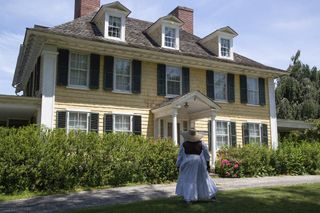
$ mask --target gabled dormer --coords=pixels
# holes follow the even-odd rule
[[[146,30],[146,31],[151,38],[160,46],[167,49],[179,50],[180,46],[180,29],[183,24],[183,22],[178,18],[172,15],[168,15],[159,19]]]
[[[230,27],[228,26],[219,29],[215,31],[209,35],[200,40],[200,44],[207,49],[215,54],[220,58],[233,60],[233,38],[237,36],[239,34]]]
[[[94,22],[98,28],[105,38],[110,39],[121,41],[125,41],[125,25],[127,16],[131,13],[131,11],[119,2],[117,1],[102,6],[92,20],[93,24]]]

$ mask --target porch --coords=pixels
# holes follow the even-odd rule
[[[215,121],[217,113],[221,110],[221,107],[210,99],[205,95],[198,91],[195,91],[169,100],[163,103],[157,107],[151,110],[154,115],[154,132],[155,138],[164,137],[170,137],[174,141],[175,145],[181,144],[184,140],[181,134],[182,131],[186,131],[191,128],[195,128],[195,124],[196,120],[205,119],[211,120],[211,130],[212,136],[210,137],[210,141],[207,142],[211,144],[212,164],[213,166],[215,161],[216,155],[216,144],[215,127],[216,123]]]

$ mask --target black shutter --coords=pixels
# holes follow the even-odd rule
[[[141,61],[135,60],[133,60],[132,63],[132,92],[135,93],[141,93]]]
[[[114,61],[114,57],[112,56],[105,56],[104,59],[104,89],[107,90],[112,90],[113,88],[113,77]]]
[[[268,146],[268,128],[266,124],[262,124],[262,135],[261,133],[262,139],[261,137],[262,144]]]
[[[35,91],[39,91],[40,87],[40,69],[41,61],[41,57],[39,57],[37,61],[37,63],[35,67]]]
[[[99,79],[100,61],[100,55],[95,54],[91,54],[90,57],[90,83],[89,85],[90,89],[98,89],[99,87]]]
[[[243,133],[243,145],[249,144],[249,124],[247,123],[243,123],[242,127]]]
[[[166,65],[162,64],[158,64],[157,69],[157,95],[160,96],[165,96],[166,94]]]
[[[113,115],[111,114],[107,114],[105,115],[104,124],[104,131],[107,133],[112,133],[113,131]]]
[[[90,116],[90,131],[95,132],[97,132],[98,134],[99,126],[99,114],[97,113],[91,113]]]
[[[214,92],[214,72],[209,70],[207,70],[206,72],[206,76],[207,92],[207,96],[213,100],[215,99]]]
[[[57,111],[56,114],[56,127],[59,128],[66,128],[66,114],[68,114],[64,111]]]
[[[240,75],[240,93],[241,103],[245,103],[246,105],[247,101],[247,77],[244,75]]]
[[[231,122],[230,125],[230,131],[229,136],[230,140],[230,144],[232,147],[236,147],[237,145],[236,137],[237,139],[236,130],[236,124],[235,122]]]
[[[57,73],[57,85],[67,86],[68,84],[68,79],[69,55],[69,50],[65,49],[59,49],[58,52],[59,52],[58,56]]]
[[[137,135],[141,135],[141,116],[135,116],[137,115],[133,116],[133,134]]]
[[[212,148],[211,139],[212,135],[211,130],[211,120],[209,120],[208,123],[208,148],[210,153]]]
[[[235,93],[234,88],[235,90],[234,85],[234,74],[232,74],[228,73],[227,76],[227,82],[228,98],[228,102],[232,103],[235,102]]]
[[[265,79],[263,78],[259,78],[259,104],[262,106],[266,104],[265,95]]]
[[[186,94],[190,92],[190,69],[187,67],[182,67],[182,94]]]

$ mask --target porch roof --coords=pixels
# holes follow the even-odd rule
[[[222,108],[216,103],[205,95],[199,91],[194,91],[184,95],[168,100],[162,103],[150,111],[155,114],[155,118],[163,117],[168,116],[172,114],[173,110],[179,111],[179,114],[190,117],[188,119],[197,119],[201,118],[210,117],[212,111],[218,112]]]

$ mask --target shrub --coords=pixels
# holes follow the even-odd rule
[[[94,187],[108,185],[118,186],[123,184],[132,183],[159,183],[176,180],[177,176],[177,170],[175,164],[178,150],[171,141],[165,140],[158,140],[127,134],[109,134],[99,135],[95,133],[71,132],[67,135],[65,130],[58,129],[52,130],[48,130],[40,129],[34,126],[24,127],[25,128],[16,129],[0,128],[0,193],[11,193],[25,191],[56,191],[73,189],[77,187]]]

